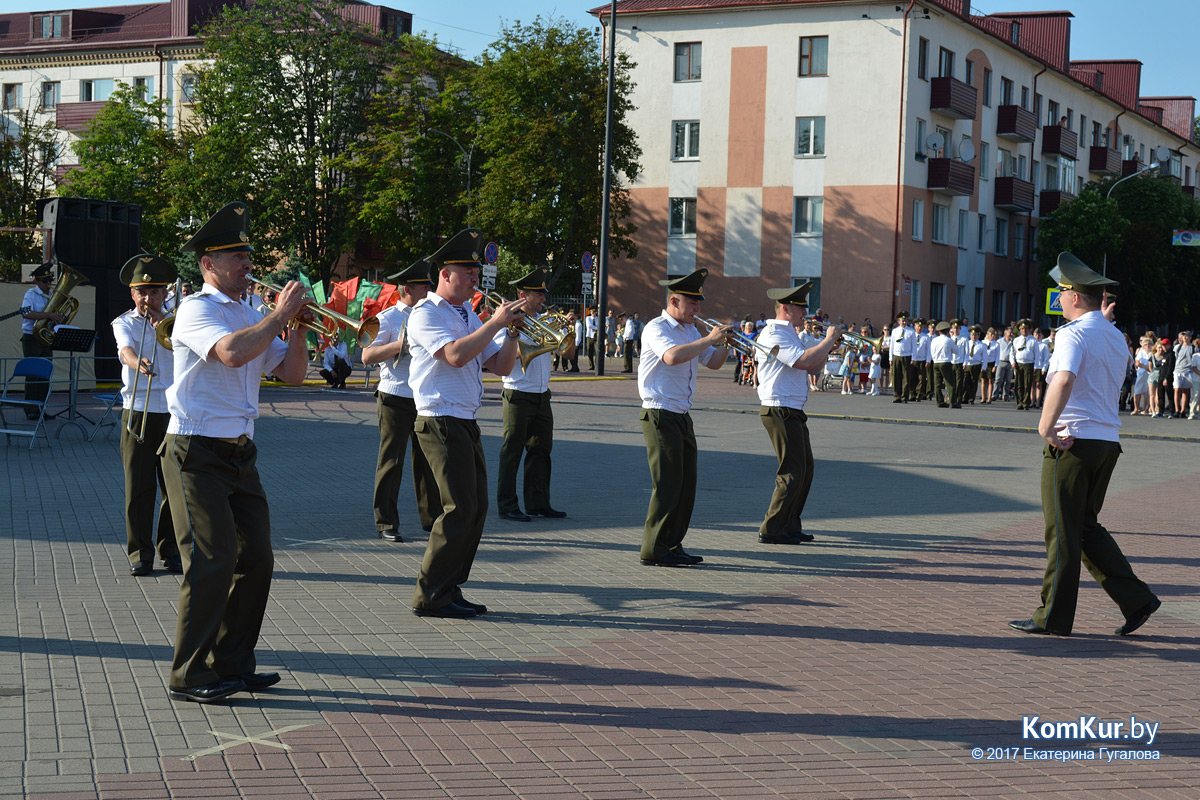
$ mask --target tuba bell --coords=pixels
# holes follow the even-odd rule
[[[43,312],[48,314],[55,313],[62,315],[62,322],[55,323],[48,319],[37,320],[34,324],[33,335],[36,341],[48,348],[53,343],[55,325],[70,323],[79,310],[79,299],[70,296],[71,291],[80,283],[88,279],[84,275],[59,262],[59,277]]]

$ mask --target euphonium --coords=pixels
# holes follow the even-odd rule
[[[49,347],[53,342],[55,325],[68,324],[78,312],[79,302],[77,298],[71,297],[70,293],[76,285],[85,280],[85,276],[60,262],[58,280],[43,312],[48,314],[55,313],[62,315],[61,322],[55,323],[48,319],[37,320],[34,324],[33,335],[36,341],[44,346]]]
[[[559,312],[543,318],[527,316],[509,326],[521,335],[518,341],[519,355],[523,369],[527,370],[530,362],[539,355],[551,352],[566,353],[574,342],[574,331],[567,329],[566,317]],[[481,296],[492,312],[507,300],[496,292],[484,291]]]

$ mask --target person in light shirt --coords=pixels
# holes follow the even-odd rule
[[[139,577],[151,574],[156,550],[168,572],[181,573],[183,569],[175,536],[158,450],[166,434],[170,416],[167,409],[166,390],[173,382],[173,353],[157,343],[156,326],[165,318],[164,305],[167,286],[178,277],[172,262],[144,252],[129,259],[122,268],[119,279],[129,287],[135,307],[112,321],[111,325],[122,368],[122,420],[120,448],[125,480],[125,516],[130,575]],[[160,491],[162,500],[156,505],[156,495]]]
[[[913,321],[915,344],[912,359],[912,369],[914,376],[913,399],[919,402],[930,398],[932,391],[932,375],[930,354],[931,332],[926,329],[926,321],[922,318],[918,318]]]
[[[53,324],[60,324],[64,318],[61,313],[45,311],[50,299],[50,287],[53,280],[53,263],[47,261],[34,270],[31,276],[34,286],[25,292],[21,305],[22,315],[22,356],[27,357],[53,358],[53,349],[48,345],[42,344],[34,335],[35,323],[41,320],[48,320]],[[50,391],[50,382],[39,378],[25,378],[24,397],[27,401],[44,402]],[[25,411],[26,418],[32,420],[38,418],[39,412],[29,406]]]
[[[409,382],[411,355],[407,331],[408,320],[414,306],[426,297],[432,286],[430,260],[424,258],[387,278],[399,287],[398,302],[378,315],[379,329],[375,339],[363,350],[362,359],[365,365],[379,364],[380,377],[376,392],[377,410],[380,439],[372,503],[377,536],[387,542],[402,542],[397,501],[403,475],[405,453],[411,444],[411,466],[418,516],[423,530],[430,531],[441,506],[436,483],[414,433],[417,410]]]
[[[687,553],[681,546],[688,529],[696,495],[698,451],[690,411],[695,391],[699,364],[716,371],[727,361],[729,325],[713,325],[703,337],[693,324],[704,299],[703,284],[709,270],[701,268],[686,276],[658,282],[669,289],[667,307],[661,315],[647,323],[642,334],[642,349],[638,367],[638,385],[642,403],[640,419],[646,445],[652,485],[640,554],[643,566],[685,567],[701,563],[704,558]]]
[[[934,393],[936,405],[941,408],[961,408],[957,401],[958,383],[960,379],[960,370],[955,368],[953,363],[957,348],[956,342],[949,334],[952,327],[948,321],[940,321],[935,328],[935,335],[931,342],[931,357],[935,371],[935,388]]]
[[[1038,350],[1034,337],[1030,333],[1033,323],[1027,319],[1021,319],[1017,325],[1019,335],[1013,338],[1011,349],[1011,363],[1015,378],[1016,410],[1025,410],[1031,407],[1031,398],[1034,364]]]
[[[997,364],[1000,348],[995,329],[989,327],[984,335],[985,357],[981,373],[982,381],[980,394],[981,398],[981,404],[991,404]]]
[[[552,353],[546,352],[534,357],[525,365],[518,359],[511,372],[503,378],[502,392],[504,437],[499,456],[497,487],[497,505],[500,518],[527,523],[532,517],[563,518],[567,514],[553,508],[550,503],[551,452],[553,444],[553,418],[549,387]],[[512,283],[524,305],[523,311],[528,318],[535,317],[541,312],[547,296],[547,269],[536,269]],[[517,475],[524,457],[522,489],[526,513],[522,513],[517,494]],[[505,329],[494,336],[495,344],[503,345],[509,332]],[[523,341],[529,346],[528,334],[522,333]],[[588,346],[594,346],[594,337],[588,337]]]
[[[813,540],[813,536],[803,531],[802,515],[813,480],[815,462],[813,456],[804,408],[808,394],[808,372],[819,372],[841,337],[836,326],[827,326],[825,338],[815,344],[807,345],[802,333],[812,282],[791,289],[781,288],[768,290],[767,297],[775,302],[775,317],[767,322],[756,341],[767,349],[779,348],[773,359],[761,350],[756,353],[761,422],[766,430],[778,460],[774,491],[759,532],[759,543],[792,545]]]
[[[205,287],[179,306],[172,332],[175,379],[166,395],[171,417],[161,450],[164,478],[183,567],[174,655],[169,683],[170,698],[208,704],[240,691],[260,691],[280,682],[279,673],[257,673],[254,653],[269,594],[273,565],[269,506],[257,471],[254,435],[261,378],[264,371],[293,386],[303,382],[308,364],[306,336],[293,332],[286,343],[278,337],[294,319],[311,320],[307,287],[290,280],[276,298],[276,307],[264,317],[243,301],[250,275],[249,212],[244,203],[233,202],[218,211],[181,249],[197,254]],[[297,486],[302,479],[299,465],[295,471]]]
[[[983,367],[987,357],[987,346],[982,340],[982,328],[976,324],[969,327],[969,337],[963,348],[963,372],[960,377],[964,382],[965,386],[960,395],[960,403],[973,404]]]
[[[1114,306],[1106,301],[1105,290],[1116,283],[1094,272],[1070,253],[1061,253],[1049,276],[1059,284],[1062,309],[1067,323],[1058,329],[1055,351],[1048,368],[1048,387],[1037,431],[1044,441],[1041,482],[1047,561],[1039,605],[1030,619],[1010,621],[1009,626],[1022,633],[1068,635],[1072,632],[1077,603],[1081,562],[1120,609],[1126,621],[1115,632],[1127,636],[1143,625],[1162,604],[1149,587],[1135,575],[1119,546],[1098,520],[1109,483],[1122,449],[1119,440],[1118,396],[1131,357],[1123,336],[1112,323]]]
[[[434,521],[413,594],[412,612],[421,617],[470,618],[486,613],[486,606],[465,599],[461,587],[468,579],[483,532],[488,506],[486,465],[477,417],[483,398],[482,368],[502,378],[510,373],[518,356],[517,332],[509,328],[521,317],[524,299],[501,303],[484,323],[469,307],[479,280],[484,239],[480,231],[470,227],[450,238],[431,258],[439,275],[437,287],[411,311],[408,328],[412,358],[410,382],[418,415],[413,429],[436,482],[442,508]],[[506,330],[502,345],[493,337]]]
[[[893,403],[907,402],[913,394],[912,377],[910,373],[911,361],[917,339],[908,324],[909,313],[901,311],[897,316],[897,323],[891,334],[890,357],[892,367]]]

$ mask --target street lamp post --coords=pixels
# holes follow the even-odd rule
[[[1131,174],[1123,177],[1114,182],[1110,187],[1106,194],[1106,201],[1110,198],[1112,193],[1116,186],[1127,180],[1137,177],[1152,170],[1160,167],[1160,162],[1153,162]],[[1103,259],[1102,273],[1106,278],[1107,274],[1107,251],[1105,251]]]
[[[463,148],[461,144],[452,136],[447,132],[436,129],[429,129],[430,133],[438,134],[448,139],[457,146],[464,157],[466,165],[468,201],[467,219],[468,225],[471,220],[471,205],[472,201],[471,184],[471,166],[474,144],[472,140],[469,150]]]

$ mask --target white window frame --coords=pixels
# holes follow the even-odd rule
[[[1024,249],[1025,231],[1026,227],[1024,223],[1015,223],[1014,228],[1013,257],[1019,259],[1024,258]]]
[[[979,227],[977,235],[977,252],[982,253],[986,252],[987,225],[987,215],[979,212],[978,217],[978,223]]]
[[[815,238],[823,235],[823,197],[809,196],[794,196],[793,209],[793,236],[801,238]]]
[[[947,205],[934,202],[932,205],[932,224],[931,241],[935,243],[944,245],[948,244],[949,212],[949,206]]]
[[[23,102],[23,83],[7,83],[3,85],[3,110],[8,111],[16,111],[21,110]]]
[[[958,222],[957,245],[960,250],[967,250],[967,239],[969,224],[969,212],[965,209],[958,210]]]
[[[674,238],[694,238],[696,234],[697,198],[693,197],[669,198],[668,236]],[[676,203],[682,210],[681,226],[679,230],[675,230],[675,213]]]
[[[805,158],[824,157],[826,153],[825,143],[826,119],[824,116],[796,117],[795,144],[794,152],[797,158]],[[801,151],[802,133],[809,133],[807,152]]]
[[[700,159],[700,122],[696,120],[677,120],[672,122],[671,151],[671,161],[694,161]],[[681,129],[683,134],[683,138],[681,143],[680,136]],[[682,154],[680,154],[680,144],[682,144]]]
[[[674,82],[696,82],[701,80],[702,70],[702,42],[696,41],[676,43],[674,48],[673,71]],[[687,73],[685,77],[680,77],[679,61],[681,54],[680,49],[684,47],[689,48],[687,55]],[[695,53],[695,65],[691,64]]]
[[[41,108],[48,111],[56,109],[61,100],[61,82],[57,81],[43,81],[41,86],[40,97]],[[51,95],[49,104],[46,103],[48,91]]]
[[[994,248],[994,252],[996,256],[1007,257],[1008,253],[1008,225],[1009,221],[1005,218],[997,217],[996,222]]]
[[[980,180],[990,180],[990,171],[987,166],[990,162],[990,144],[987,142],[981,142],[980,147]]]
[[[919,199],[914,199],[912,206],[912,215],[911,219],[912,227],[912,239],[915,241],[922,241],[923,237],[923,221],[924,201]]]

